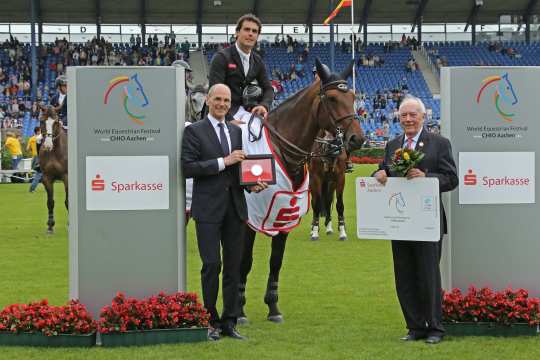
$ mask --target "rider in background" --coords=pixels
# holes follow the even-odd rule
[[[51,100],[50,104],[52,105],[62,123],[64,128],[67,129],[68,124],[67,113],[67,79],[65,75],[62,75],[56,78],[55,84],[58,91]]]

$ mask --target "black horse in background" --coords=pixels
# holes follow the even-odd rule
[[[352,62],[341,74],[333,73],[316,58],[316,66],[318,77],[312,84],[289,98],[279,106],[268,114],[266,125],[272,145],[285,168],[287,173],[292,181],[294,190],[300,187],[304,180],[305,173],[304,169],[312,156],[311,152],[317,135],[322,129],[335,136],[339,131],[343,134],[344,140],[351,149],[359,148],[365,140],[364,135],[354,113],[354,92],[348,88],[347,78],[352,74],[353,68]],[[270,268],[264,300],[269,309],[268,320],[279,323],[283,321],[283,317],[278,307],[278,285],[288,233],[282,232],[272,238],[271,247]],[[253,258],[253,248],[256,232],[248,227],[246,233],[245,245],[241,267],[240,283],[239,288],[241,309],[238,323],[247,323],[247,318],[243,308],[246,302],[245,293],[247,278],[252,266]]]

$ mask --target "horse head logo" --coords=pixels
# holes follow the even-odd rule
[[[388,204],[389,207],[393,205],[391,204],[394,203],[394,205],[398,213],[403,213],[405,208],[406,208],[406,203],[403,195],[400,191],[399,193],[395,193],[390,196]]]
[[[493,102],[500,117],[507,122],[511,122],[515,114],[503,110],[501,106],[501,102],[508,107],[516,105],[518,103],[518,99],[511,82],[507,73],[501,76],[490,76],[482,80],[482,86],[478,92],[476,100],[479,104],[483,93],[489,86],[494,85],[491,89],[494,89],[493,94]]]
[[[148,106],[150,102],[138,77],[138,74],[135,74],[130,77],[124,76],[120,76],[112,79],[109,84],[104,96],[104,104],[108,104],[110,94],[116,87],[123,84],[123,90],[121,94],[124,110],[129,118],[138,125],[144,125],[145,116],[137,114],[133,111],[132,111],[128,105],[132,105],[142,109]]]

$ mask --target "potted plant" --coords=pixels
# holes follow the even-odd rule
[[[96,332],[97,324],[92,318],[86,307],[77,300],[72,300],[63,306],[50,306],[47,300],[25,304],[15,304],[5,307],[0,313],[0,345],[24,345],[57,347],[62,346],[94,346],[96,341]]]
[[[169,343],[207,341],[207,335],[209,315],[199,301],[196,294],[180,292],[168,295],[162,292],[156,295],[141,300],[126,297],[123,293],[117,293],[110,305],[104,307],[101,311],[99,323],[99,329],[103,346],[124,346]]]
[[[498,292],[486,287],[479,289],[470,285],[467,294],[463,295],[460,289],[454,289],[450,292],[444,294],[443,301],[443,323],[449,335],[502,336],[537,335],[540,320],[540,298],[530,298],[527,291],[523,289],[513,290],[509,288]]]

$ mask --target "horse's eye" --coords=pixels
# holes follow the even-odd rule
[[[329,97],[329,100],[334,103],[338,102],[337,101],[337,99],[333,97]]]

